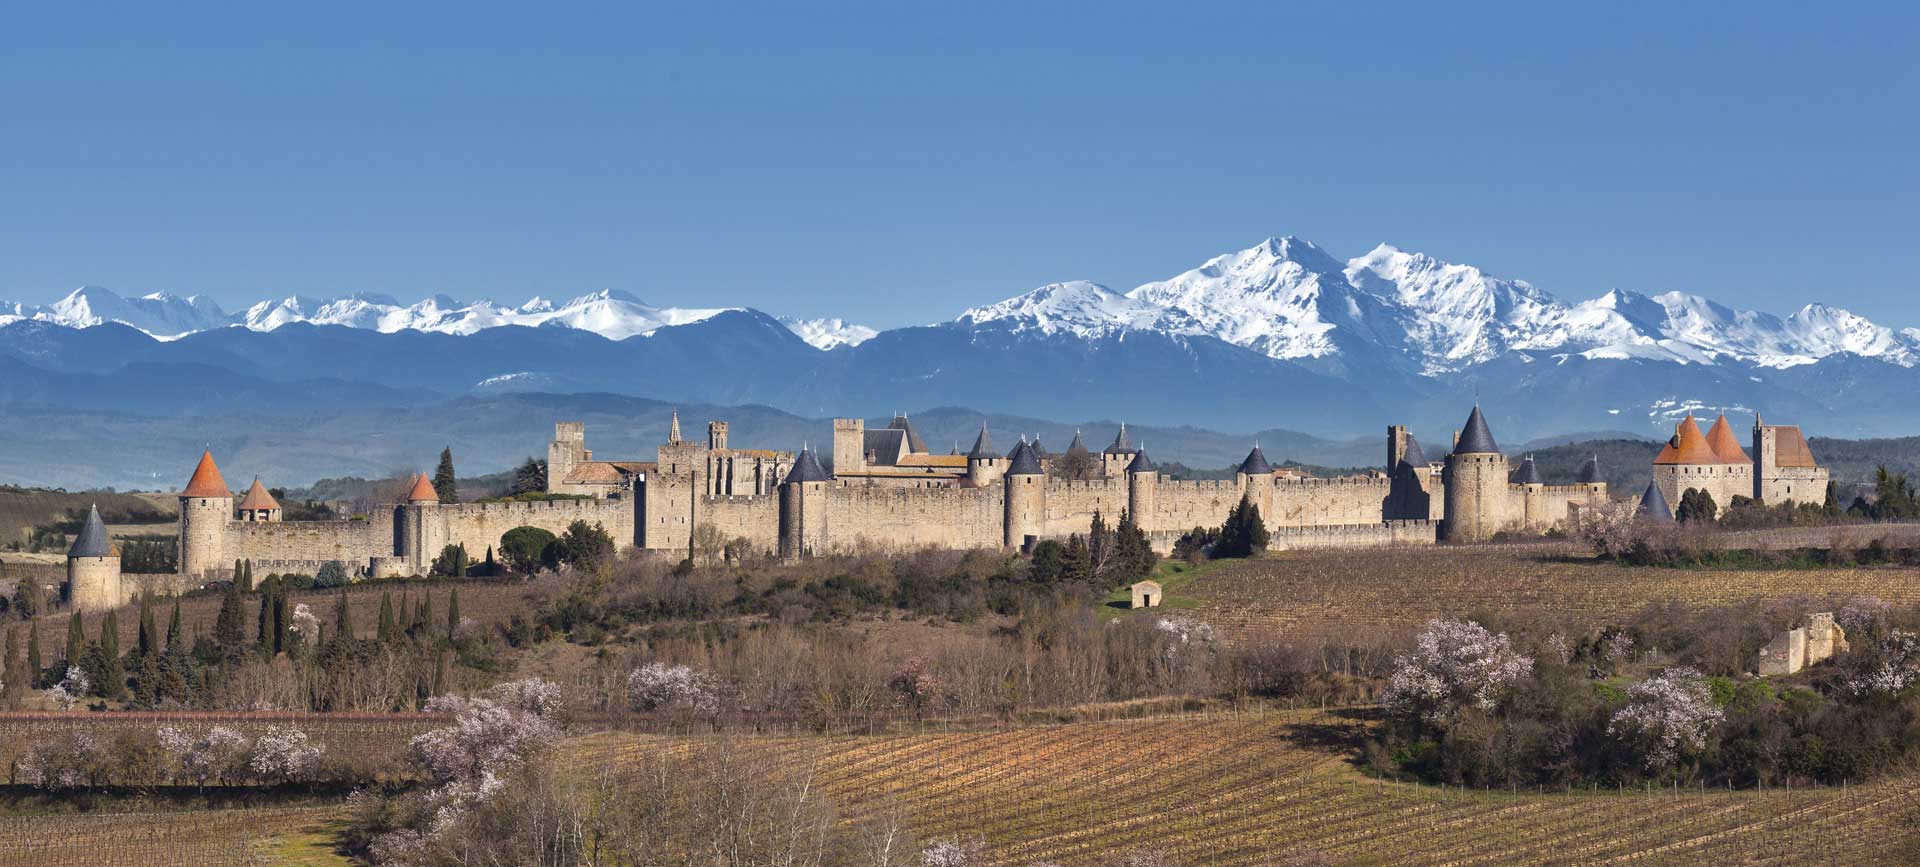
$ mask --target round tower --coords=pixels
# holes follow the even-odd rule
[[[987,427],[983,420],[975,442],[967,454],[968,479],[976,487],[983,487],[1000,481],[1004,475],[1007,465],[1007,460],[996,453]]]
[[[826,471],[811,448],[803,448],[787,477],[780,486],[779,555],[784,559],[793,560],[810,556],[824,549],[826,524],[825,507],[826,489],[833,476]]]
[[[1157,528],[1155,521],[1157,486],[1159,475],[1155,466],[1143,448],[1137,451],[1128,469],[1129,515],[1140,530],[1150,536]]]
[[[68,600],[76,612],[91,612],[108,610],[119,606],[124,599],[120,556],[112,546],[105,526],[96,507],[92,507],[73,545],[67,554]]]
[[[1448,542],[1473,542],[1487,540],[1510,522],[1511,500],[1508,489],[1509,469],[1507,459],[1500,452],[1484,420],[1480,408],[1476,404],[1445,463],[1445,490],[1442,538]]]
[[[405,504],[399,507],[401,518],[396,524],[396,554],[406,559],[414,574],[425,575],[431,570],[433,562],[446,544],[444,523],[436,519],[439,499],[428,476],[423,473],[416,477],[407,495]]]
[[[1004,477],[1005,487],[1004,516],[1004,545],[1010,548],[1025,548],[1030,542],[1038,539],[1043,530],[1046,511],[1046,480],[1038,460],[1026,442],[1022,441],[1012,452]]]
[[[1259,509],[1262,519],[1270,526],[1274,524],[1273,500],[1273,469],[1265,457],[1261,447],[1256,443],[1236,471],[1237,478],[1244,496]]]
[[[226,553],[226,535],[235,509],[232,493],[208,450],[204,452],[186,487],[180,495],[180,524],[178,550],[178,568],[180,574],[208,577],[221,569],[231,568]]]

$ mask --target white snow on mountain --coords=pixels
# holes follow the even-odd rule
[[[0,324],[26,319],[51,321],[72,327],[81,328],[113,322],[123,323],[161,339],[171,339],[226,324],[227,316],[214,301],[197,296],[181,297],[162,292],[129,299],[98,286],[84,286],[51,305],[40,306],[0,302]]]
[[[968,309],[954,321],[962,325],[1003,327],[1017,332],[1035,332],[1050,335],[1064,332],[1085,338],[1102,337],[1127,331],[1154,331],[1179,334],[1203,333],[1201,326],[1183,312],[1123,295],[1097,283],[1084,280],[1050,284],[992,305]]]
[[[840,346],[856,346],[878,334],[875,329],[838,318],[803,319],[780,316],[779,321],[806,342],[819,349],[827,350]]]

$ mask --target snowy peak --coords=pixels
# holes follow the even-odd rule
[[[878,331],[869,327],[852,323],[839,318],[801,319],[790,317],[780,317],[778,321],[815,348],[829,350],[839,346],[856,346],[877,335]]]
[[[993,326],[1020,332],[1032,331],[1044,334],[1068,333],[1090,338],[1132,330],[1148,330],[1175,333],[1192,333],[1197,325],[1178,311],[1123,295],[1099,284],[1087,281],[1069,281],[1050,284],[992,305],[968,309],[954,321],[962,326]]]

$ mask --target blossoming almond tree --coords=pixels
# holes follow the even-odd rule
[[[1513,685],[1531,672],[1534,660],[1514,650],[1507,635],[1491,633],[1475,622],[1436,619],[1429,622],[1417,639],[1414,652],[1398,657],[1383,699],[1391,710],[1443,727],[1463,707],[1492,709]]]
[[[1628,704],[1613,715],[1607,729],[1609,735],[1620,739],[1638,750],[1648,770],[1656,772],[1672,767],[1676,762],[1705,748],[1710,732],[1725,718],[1722,710],[1713,703],[1706,679],[1697,669],[1679,666],[1627,688]]]

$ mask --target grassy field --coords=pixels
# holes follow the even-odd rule
[[[1907,567],[1723,570],[1628,567],[1592,560],[1569,548],[1551,546],[1388,548],[1361,554],[1351,551],[1280,552],[1264,559],[1215,564],[1179,586],[1180,595],[1193,599],[1194,615],[1231,634],[1289,634],[1311,636],[1393,635],[1414,630],[1432,617],[1493,614],[1536,615],[1582,627],[1615,622],[1654,603],[1675,600],[1697,605],[1718,605],[1804,596],[1816,599],[1871,595],[1893,604],[1920,604],[1920,569]]]
[[[790,767],[810,767],[847,824],[857,824],[882,811],[903,810],[919,839],[983,835],[997,864],[1095,864],[1116,852],[1156,852],[1188,866],[1284,864],[1286,856],[1320,857],[1337,864],[1752,863],[1914,864],[1920,852],[1920,775],[1852,788],[1807,790],[1518,793],[1450,790],[1370,779],[1350,764],[1353,741],[1368,724],[1354,715],[1309,711],[1266,712],[1087,723],[981,732],[838,738],[804,736],[741,738],[729,746]],[[607,734],[573,743],[580,764],[610,761],[631,766],[642,754],[685,747],[685,739]]]
[[[143,514],[178,516],[178,497],[166,494],[127,494],[92,492],[71,493],[0,486],[0,546],[14,542],[23,542],[32,527],[64,519],[71,510],[85,511],[90,505],[98,505],[109,523],[118,521],[122,515]],[[173,533],[174,524],[153,524],[149,525],[117,525],[112,529],[117,533]]]

